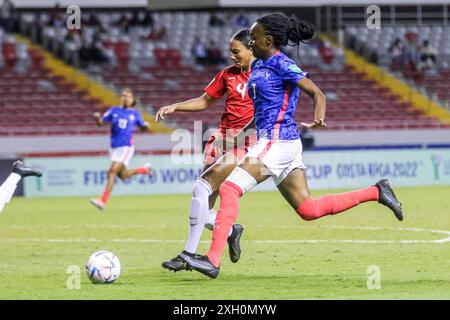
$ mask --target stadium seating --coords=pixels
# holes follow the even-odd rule
[[[430,75],[417,73],[413,76],[415,83],[427,89],[427,91],[433,93],[431,94],[436,94],[438,99],[447,102],[444,104],[448,107],[450,104],[450,90],[449,92],[450,84],[450,69],[445,70],[441,70],[438,74],[434,75]]]
[[[65,135],[97,133],[101,130],[96,128],[91,115],[96,110],[100,110],[104,107],[98,102],[87,97],[85,92],[77,92],[73,86],[64,82],[61,78],[52,76],[43,68],[29,71],[25,74],[18,74],[13,71],[1,70],[0,75],[0,94],[1,98],[0,107],[2,115],[0,119],[0,135],[26,135],[49,134]]]
[[[347,45],[350,45],[361,54],[367,57],[375,57],[378,64],[384,67],[391,67],[395,71],[397,75],[406,79],[414,86],[416,86],[445,106],[450,106],[450,94],[448,90],[450,83],[450,26],[436,25],[409,26],[384,26],[379,30],[375,29],[373,30],[363,27],[347,26],[345,32]],[[424,40],[428,40],[431,46],[436,52],[436,67],[432,70],[419,71],[415,70],[409,66],[400,67],[393,64],[393,60],[389,48],[397,38],[404,42],[408,33],[417,36],[416,44],[421,45]],[[418,59],[418,53],[416,53],[416,59]]]
[[[86,92],[76,91],[74,86],[65,82],[62,78],[51,75],[42,65],[42,57],[39,51],[30,49],[23,45],[16,44],[11,37],[7,36],[7,42],[0,42],[3,49],[2,55],[6,61],[4,65],[0,65],[0,109],[1,113],[0,122],[0,135],[25,135],[56,134],[61,135],[99,133],[99,130],[107,130],[96,128],[91,116],[94,111],[103,109],[103,105],[97,101],[88,97]],[[23,61],[23,65],[19,64]]]
[[[132,88],[142,104],[156,111],[161,106],[199,96],[221,66],[214,66],[199,68],[195,66],[191,48],[197,36],[206,43],[211,39],[219,44],[224,56],[228,56],[228,40],[235,31],[241,28],[236,25],[212,27],[208,25],[210,15],[206,12],[177,12],[173,13],[154,13],[154,26],[166,27],[167,31],[164,40],[148,41],[149,27],[135,26],[126,31],[113,25],[101,39],[109,58],[114,62],[112,67],[106,67],[100,70],[101,78],[118,91],[126,86]],[[88,97],[85,92],[78,92],[62,79],[51,75],[42,67],[42,58],[39,53],[18,44],[13,51],[11,44],[2,46],[0,66],[0,94],[4,98],[0,103],[0,108],[5,111],[5,116],[0,119],[0,135],[39,134],[86,134],[103,132],[94,125],[91,115],[93,111],[106,108],[100,102]],[[301,61],[296,61],[311,73],[311,78],[327,94],[327,122],[330,129],[339,130],[442,128],[449,126],[426,116],[385,89],[381,88],[344,64],[342,49],[333,48],[336,57],[334,65],[324,68],[316,45],[303,45],[300,49]],[[192,130],[194,120],[202,120],[205,127],[214,127],[218,125],[225,104],[223,98],[209,109],[199,114],[177,113],[170,117],[168,125]],[[63,56],[74,56],[78,47],[70,41],[65,41],[67,30],[46,25],[41,33],[47,48],[63,45]],[[311,121],[313,117],[313,102],[303,94],[296,115],[297,121]],[[439,87],[439,95],[449,97],[443,81],[448,81],[448,74],[443,73],[441,81],[426,81]],[[99,20],[107,24],[117,20],[121,13],[98,13]],[[90,41],[96,32],[93,26],[85,26],[82,33],[83,41]],[[25,74],[11,68],[17,61],[26,61],[22,64],[31,71]],[[231,21],[236,17],[232,14],[218,13],[224,20]],[[33,23],[33,15],[23,15],[26,22]],[[260,13],[251,13],[248,19],[253,22]],[[361,38],[353,29],[347,29],[349,33]],[[289,51],[290,55],[297,60],[296,51]],[[0,34],[0,39],[6,39],[7,35]],[[41,19],[46,20],[45,15],[41,15]]]
[[[116,22],[124,15],[130,20],[132,16],[131,12],[99,12],[95,14],[102,27],[84,24],[81,33],[74,33],[72,38],[67,29],[48,25],[48,14],[43,13],[39,17],[34,14],[23,14],[23,24],[32,29],[36,24],[43,25],[42,35],[44,47],[56,53],[61,46],[62,56],[70,63],[79,64],[79,51],[82,45],[91,43],[94,37],[100,37],[103,51],[110,61],[110,65],[115,68],[124,69],[129,61],[131,66],[153,66],[162,62],[158,57],[162,50],[168,50],[163,63],[173,62],[191,66],[195,59],[193,52],[194,43],[197,39],[207,47],[213,40],[221,51],[224,57],[228,57],[229,40],[232,34],[245,27],[235,23],[240,13],[226,12],[218,12],[217,16],[225,22],[223,26],[210,26],[209,21],[211,14],[207,12],[154,12],[152,16],[154,21],[153,28],[147,25],[132,25],[126,28],[119,27]],[[319,50],[314,46],[301,46],[302,62],[309,64],[316,64],[320,61]],[[343,54],[342,50],[335,48],[333,68],[343,67]],[[246,14],[250,24],[260,16],[269,12],[253,12]],[[154,41],[150,36],[153,30],[157,32],[162,29],[166,30],[161,37],[156,37]],[[84,13],[86,20],[90,20],[90,13]],[[296,57],[294,50],[292,50],[292,56]]]
[[[377,87],[374,82],[364,79],[362,75],[355,72],[349,67],[342,71],[322,71],[317,67],[305,65],[304,69],[310,72],[312,80],[324,91],[328,98],[327,105],[327,121],[330,129],[339,130],[364,129],[439,128],[449,127],[415,109],[408,103],[403,102],[386,89]],[[124,71],[107,71],[103,72],[103,78],[117,87],[130,87],[134,89],[141,102],[156,109],[162,106],[202,95],[202,89],[207,85],[218,70],[211,68],[203,70],[195,70],[189,67],[181,67],[170,71],[165,67],[158,66],[144,68],[138,72]],[[198,114],[186,113],[177,113],[171,116],[173,126],[185,128],[192,130],[194,120],[201,120],[207,127],[214,127],[218,125],[224,106],[223,98],[212,107]],[[296,115],[297,121],[311,121],[313,117],[313,104],[310,98],[303,94]]]
[[[411,32],[417,35],[417,44],[421,44],[425,40],[430,41],[430,46],[437,51],[437,61],[439,69],[450,67],[450,26],[434,25],[411,26],[405,25],[400,26],[385,26],[381,29],[369,29],[364,26],[350,26],[346,27],[345,32],[347,42],[354,41],[358,51],[363,52],[373,51],[377,53],[379,63],[385,66],[389,66],[391,61],[391,56],[389,52],[389,48],[397,37],[403,41],[406,34]]]

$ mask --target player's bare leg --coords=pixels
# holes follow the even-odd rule
[[[13,168],[11,174],[7,178],[0,186],[0,213],[2,212],[6,204],[10,202],[16,189],[18,184],[22,178],[30,176],[35,176],[39,177],[43,174],[39,171],[26,166],[21,161],[17,161],[13,163]]]
[[[96,207],[101,210],[103,210],[108,200],[113,188],[115,181],[116,178],[119,172],[124,169],[124,164],[120,162],[112,162],[107,174],[107,182],[103,193],[101,198],[90,199],[90,203],[92,204]]]
[[[148,163],[143,166],[138,168],[132,169],[127,169],[124,165],[122,169],[119,173],[118,174],[118,175],[121,180],[125,180],[135,175],[147,175],[151,174],[151,164]]]
[[[255,158],[247,158],[244,162],[239,165],[220,187],[220,207],[213,230],[213,240],[207,255],[201,256],[188,257],[187,262],[189,267],[202,273],[212,278],[218,277],[219,269],[222,253],[227,240],[228,232],[238,216],[239,208],[239,199],[246,190],[241,189],[236,180],[240,180],[239,184],[246,185],[250,189],[265,180],[270,176],[265,165],[259,160]]]
[[[389,182],[385,179],[381,180],[374,186],[345,193],[326,195],[317,199],[313,199],[310,195],[304,170],[300,169],[295,169],[277,186],[283,196],[299,215],[303,219],[309,221],[328,215],[336,214],[347,210],[361,203],[369,201],[377,201],[389,207],[400,221],[403,218],[401,205],[395,196]]]
[[[194,186],[193,191],[193,196],[191,204],[190,223],[189,239],[182,253],[176,257],[161,264],[165,268],[173,271],[188,270],[187,266],[186,259],[195,255],[204,227],[214,223],[216,214],[212,209],[216,200],[218,192],[220,186],[226,178],[233,170],[237,166],[238,160],[233,154],[227,153],[212,165],[205,166],[203,173]],[[230,259],[235,263],[239,260],[241,251],[239,242],[244,228],[236,223],[230,231],[227,239],[229,246]]]

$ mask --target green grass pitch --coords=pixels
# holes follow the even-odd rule
[[[13,199],[0,216],[0,299],[432,299],[450,299],[450,241],[438,241],[450,237],[450,187],[429,187],[425,188],[398,188],[397,194],[403,204],[406,219],[399,223],[388,209],[375,203],[366,203],[348,212],[310,222],[302,221],[278,193],[249,193],[242,199],[239,220],[245,228],[242,240],[243,253],[238,264],[230,263],[227,250],[224,255],[219,278],[212,280],[194,271],[173,273],[162,268],[161,263],[166,259],[172,258],[182,250],[188,230],[189,195],[112,197],[105,212],[99,212],[89,204],[87,198],[63,198]],[[122,275],[116,283],[109,285],[92,285],[85,274],[84,265],[90,255],[97,250],[109,250],[118,255],[122,265]],[[368,267],[375,265],[380,268],[381,289],[367,289]],[[81,282],[79,290],[67,288],[68,277],[74,276],[66,271],[71,264],[81,268]],[[206,229],[198,253],[205,253],[212,233]],[[319,196],[326,192],[316,191],[312,195]]]

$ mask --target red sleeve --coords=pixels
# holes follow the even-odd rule
[[[226,91],[226,87],[225,78],[226,69],[223,69],[223,70],[219,72],[209,84],[204,88],[204,92],[209,96],[215,99],[218,99],[224,95]]]

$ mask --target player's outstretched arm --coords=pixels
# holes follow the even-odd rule
[[[298,86],[299,86],[301,90],[305,91],[314,101],[315,111],[314,122],[310,123],[306,123],[302,122],[301,125],[307,128],[317,128],[326,127],[325,119],[326,107],[326,98],[322,91],[309,79],[305,77],[298,82]]]
[[[173,104],[168,106],[164,106],[160,108],[156,114],[155,119],[157,121],[164,120],[165,115],[179,111],[192,112],[196,112],[201,111],[209,107],[209,106],[216,100],[205,93],[202,96],[189,100]]]
[[[96,122],[97,126],[102,126],[104,123],[102,119],[102,116],[100,112],[95,112],[93,115],[94,118]]]

